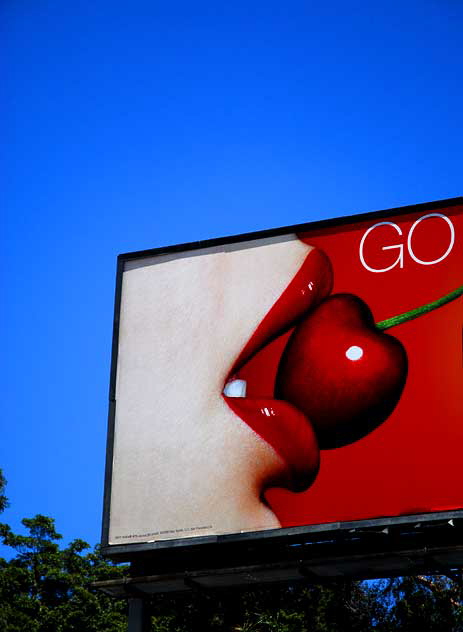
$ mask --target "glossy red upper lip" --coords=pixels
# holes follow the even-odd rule
[[[288,402],[273,398],[273,383],[271,393],[247,392],[246,397],[237,397],[223,396],[230,408],[262,438],[274,448],[288,466],[288,480],[284,483],[294,490],[304,490],[313,482],[319,467],[319,454],[317,441],[311,424],[304,414]],[[227,377],[225,384],[233,380],[246,378],[249,383],[253,381],[252,363],[256,357],[269,343],[288,331],[324,298],[331,292],[333,279],[330,261],[322,251],[314,248],[308,254],[294,277],[260,323],[238,356]],[[275,369],[279,358],[274,361]]]

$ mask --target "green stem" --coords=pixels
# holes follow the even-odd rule
[[[376,323],[376,327],[381,330],[384,330],[416,318],[437,308],[463,295],[463,285],[448,294],[436,300],[419,307],[395,316],[380,322]]]

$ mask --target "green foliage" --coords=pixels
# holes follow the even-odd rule
[[[386,609],[370,592],[368,585],[352,581],[344,581],[322,586],[311,585],[271,586],[258,590],[212,592],[209,596],[199,593],[191,595],[170,597],[160,596],[154,599],[152,605],[152,632],[185,632],[189,630],[229,630],[239,632],[371,632],[373,622],[385,617]]]
[[[126,630],[126,606],[124,602],[112,599],[92,588],[92,581],[121,577],[126,570],[113,565],[102,557],[98,548],[88,553],[89,545],[81,540],[75,540],[62,550],[58,543],[62,536],[56,532],[54,519],[41,515],[21,521],[28,531],[27,535],[14,534],[8,525],[0,523],[0,535],[4,544],[14,549],[17,555],[8,562],[0,558],[0,629],[5,632],[121,632]]]
[[[228,590],[208,594],[198,593],[172,596],[161,595],[153,599],[151,604],[152,632],[195,632],[204,630],[238,632],[414,632],[463,632],[463,587],[445,577],[423,577],[419,576],[372,582],[358,582],[347,580],[321,585],[270,586],[264,589],[249,591]]]
[[[2,513],[8,506],[9,505],[8,500],[5,494],[6,480],[3,474],[3,472],[1,468],[0,471],[0,513]]]
[[[383,626],[377,626],[380,632],[392,630],[399,632],[413,632],[417,630],[423,630],[427,632],[439,632],[443,630],[453,632],[463,632],[463,586],[445,576],[431,577],[417,576],[396,578],[378,583],[376,590],[384,596],[388,598],[391,605],[389,609]],[[381,594],[377,596],[381,599]]]

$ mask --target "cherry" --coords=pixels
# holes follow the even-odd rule
[[[407,356],[402,344],[395,338],[379,330],[376,326],[370,309],[359,297],[349,294],[337,294],[327,298],[296,327],[290,338],[281,358],[276,379],[276,397],[288,401],[304,413],[313,424],[321,449],[339,448],[365,436],[386,420],[396,406],[406,381],[407,369]]]

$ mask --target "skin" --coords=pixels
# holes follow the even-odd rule
[[[277,453],[230,410],[221,396],[224,381],[236,357],[257,326],[300,267],[311,248],[293,237],[284,241],[270,241],[266,246],[241,248],[225,253],[209,249],[207,256],[167,257],[129,264],[123,279],[117,383],[113,480],[112,484],[110,542],[114,544],[280,527],[278,519],[262,500],[263,490],[282,472],[284,465]]]

